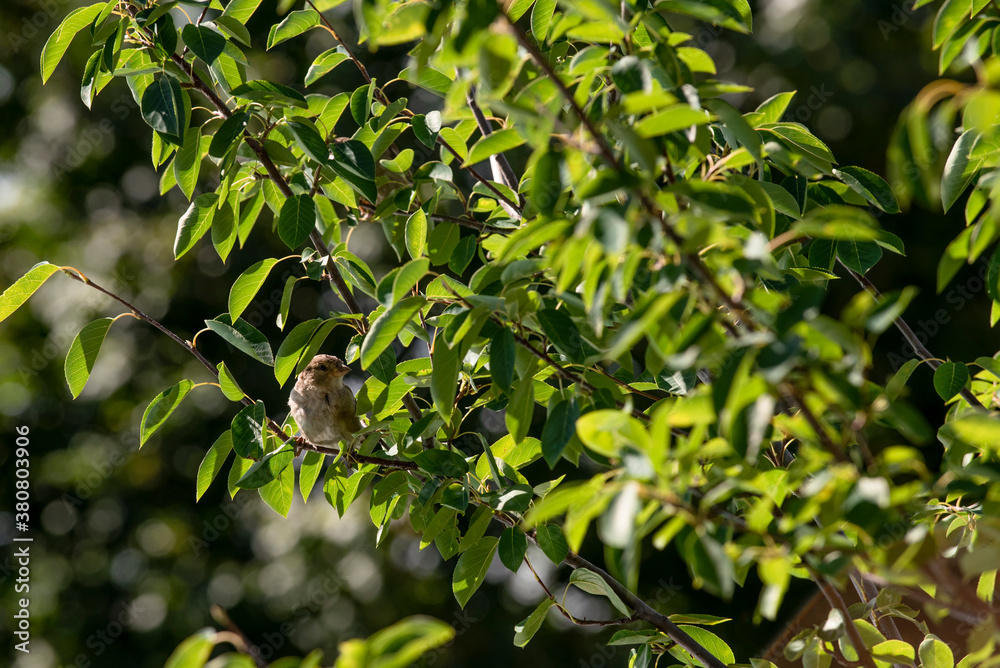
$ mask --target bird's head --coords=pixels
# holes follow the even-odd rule
[[[304,374],[309,374],[318,377],[324,377],[341,378],[351,371],[350,367],[339,358],[331,355],[321,354],[314,357],[303,371]]]

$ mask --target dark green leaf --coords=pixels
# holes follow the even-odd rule
[[[441,127],[441,119],[440,112],[436,111],[432,111],[426,115],[420,114],[414,116],[411,120],[411,124],[414,134],[420,142],[429,148],[436,147],[437,137]]]
[[[260,461],[255,462],[245,474],[237,482],[237,486],[244,489],[258,489],[278,478],[283,471],[291,464],[294,458],[294,450],[288,446],[282,449],[264,456]]]
[[[232,435],[230,430],[224,431],[206,453],[198,468],[197,479],[196,500],[200,500],[223,467],[226,460],[232,449]]]
[[[286,86],[269,81],[257,80],[251,80],[231,90],[231,95],[243,99],[251,100],[266,105],[276,104],[281,105],[289,105],[304,108],[308,107],[305,97],[295,90]]]
[[[960,393],[970,379],[970,375],[967,366],[961,363],[945,362],[934,371],[933,382],[936,391],[943,400],[948,401]]]
[[[343,52],[343,47],[339,47],[325,51],[319,55],[312,63],[306,75],[304,82],[306,86],[310,86],[322,77],[330,72],[340,64],[349,59],[349,56]]]
[[[834,175],[839,178],[853,190],[864,197],[869,202],[887,213],[895,214],[900,212],[896,197],[888,183],[878,175],[874,173],[859,167],[848,166],[833,170]]]
[[[882,251],[880,246],[874,242],[868,241],[857,241],[843,240],[835,242],[837,257],[850,269],[862,275],[866,274],[882,257]]]
[[[293,251],[306,242],[315,226],[316,214],[315,204],[309,194],[300,194],[286,199],[280,211],[277,228],[280,239]]]
[[[490,353],[490,372],[492,381],[506,392],[510,392],[515,369],[514,362],[516,350],[514,335],[508,327],[502,327],[491,340]]]
[[[221,158],[226,155],[236,140],[241,136],[249,121],[250,117],[248,113],[243,111],[236,111],[218,127],[214,135],[210,144],[209,151],[209,155],[216,158]]]
[[[569,551],[568,544],[562,528],[555,524],[543,524],[536,527],[536,539],[539,547],[543,552],[554,564],[559,565],[566,559]]]
[[[181,34],[182,38],[189,49],[206,64],[211,65],[225,51],[226,39],[217,32],[205,26],[196,26],[192,24],[188,24],[183,27]]]
[[[575,434],[576,422],[580,415],[579,407],[575,399],[559,401],[553,408],[544,426],[541,438],[543,456],[551,469],[558,461],[565,447]]]
[[[264,438],[266,418],[266,410],[263,402],[258,400],[255,404],[242,408],[233,419],[231,425],[233,448],[239,456],[245,459],[258,460],[264,455]]]
[[[171,137],[177,138],[179,143],[182,133],[182,124],[185,118],[185,107],[179,82],[172,76],[168,74],[162,74],[153,83],[148,86],[143,93],[140,107],[144,119],[155,130]]]
[[[411,458],[423,470],[432,475],[453,478],[458,478],[469,472],[469,465],[461,455],[452,451],[436,449],[422,451]]]
[[[325,142],[315,127],[309,122],[302,120],[289,120],[286,125],[295,137],[296,141],[306,154],[311,159],[322,165],[327,165],[329,158],[329,151]]]
[[[332,144],[332,155],[333,159],[331,166],[336,173],[343,178],[360,194],[373,203],[377,202],[378,194],[375,183],[375,163],[369,148],[357,140],[349,140],[348,142]]]
[[[499,540],[498,553],[504,566],[513,572],[517,572],[523,561],[527,548],[527,539],[523,531],[516,527],[509,527],[503,531]]]

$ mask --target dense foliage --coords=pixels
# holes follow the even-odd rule
[[[200,377],[180,380],[150,401],[141,421],[142,446],[190,394],[219,391],[234,404],[231,429],[205,442],[198,496],[225,470],[229,494],[252,489],[278,514],[288,514],[296,486],[306,498],[317,484],[338,514],[365,498],[379,542],[404,519],[425,547],[456,561],[452,592],[463,607],[483,583],[494,559],[516,572],[534,543],[550,561],[573,568],[568,585],[608,600],[614,644],[632,646],[631,664],[727,665],[738,659],[712,629],[727,620],[694,610],[667,616],[641,599],[638,583],[650,550],[677,549],[697,587],[729,601],[752,575],[763,585],[754,616],[774,621],[793,579],[813,581],[828,599],[828,618],[784,644],[785,658],[812,665],[994,665],[996,447],[1000,426],[991,408],[1000,362],[984,356],[971,365],[935,359],[900,318],[916,293],[908,288],[881,295],[866,276],[886,252],[904,255],[904,241],[880,226],[881,215],[900,212],[893,189],[870,170],[839,164],[825,143],[787,115],[795,93],[779,93],[745,114],[724,98],[747,88],[715,79],[713,59],[679,26],[699,21],[742,33],[752,28],[745,0],[639,2],[357,2],[353,14],[364,44],[372,49],[412,45],[407,67],[387,83],[374,78],[322,14],[341,3],[308,1],[270,28],[267,50],[319,28],[333,40],[296,86],[251,77],[247,23],[261,1],[140,3],[114,0],[72,10],[42,49],[42,78],[49,79],[74,37],[87,34],[96,48],[85,69],[81,94],[88,106],[113,77],[123,77],[152,134],[161,195],[177,187],[191,203],[176,227],[175,259],[208,242],[222,261],[263,235],[273,255],[248,267],[230,287],[227,308],[186,341],[119,294],[125,313],[161,329],[198,360]],[[909,109],[894,137],[893,185],[906,202],[915,194],[933,204],[937,181],[947,209],[975,182],[966,210],[969,227],[947,248],[938,273],[940,288],[1000,238],[991,207],[997,94],[993,81],[991,4],[948,1],[941,6],[932,36],[944,70],[961,56],[982,75],[979,83],[933,85]],[[247,354],[285,387],[336,331],[351,331],[344,358],[371,374],[358,394],[358,411],[371,417],[351,448],[294,443],[295,424],[274,422],[285,410],[243,393],[231,359]],[[452,636],[450,625],[418,617],[342,646],[336,665],[404,665]],[[73,339],[64,365],[70,393],[77,397],[90,377],[107,334],[118,317],[94,320]],[[78,268],[37,264],[0,297],[0,318],[6,318],[57,272],[109,294]],[[933,426],[906,400],[906,382],[924,361],[934,369],[934,389],[951,407],[945,424]],[[895,323],[915,353],[884,386],[871,377],[874,339]],[[276,340],[243,318],[273,271],[297,263],[280,292]],[[379,277],[348,244],[353,230],[380,227],[399,264]],[[220,642],[252,654],[245,638],[207,629],[178,647],[173,666],[202,666]],[[512,633],[515,645],[528,644],[552,607],[574,623],[588,624],[538,575],[545,599]],[[330,286],[344,308],[299,321],[291,313],[296,293],[307,281]],[[303,95],[321,78],[353,66],[366,82],[351,92]],[[861,287],[836,318],[822,311],[829,283],[841,276]],[[965,645],[950,648],[926,626],[943,615],[973,627]],[[928,468],[916,447],[935,432],[944,452],[941,468]],[[934,162],[960,111],[962,130],[940,177]],[[214,361],[200,351],[213,333],[233,347]],[[595,533],[604,548],[600,567],[578,554]],[[850,607],[838,591],[851,580],[864,601]],[[984,280],[999,305],[996,259]]]

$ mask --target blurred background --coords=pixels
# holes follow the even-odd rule
[[[497,561],[487,584],[462,612],[451,594],[451,570],[432,547],[421,552],[409,526],[400,525],[378,551],[364,501],[340,520],[316,488],[307,505],[297,498],[286,521],[247,491],[230,500],[221,479],[195,504],[195,473],[205,451],[228,425],[236,409],[211,388],[199,388],[150,442],[138,450],[138,423],[151,397],[182,379],[208,380],[202,369],[175,343],[134,319],[124,318],[113,326],[85,392],[71,402],[62,363],[72,338],[87,321],[122,313],[121,305],[59,274],[0,328],[0,470],[12,470],[14,428],[30,427],[32,496],[31,655],[3,649],[17,668],[112,666],[159,667],[180,640],[211,623],[210,605],[220,604],[270,658],[322,649],[331,663],[339,641],[369,634],[410,614],[430,614],[456,626],[454,644],[425,658],[423,665],[508,665],[518,659],[537,666],[625,666],[628,651],[604,646],[612,630],[570,628],[554,613],[526,650],[512,646],[513,628],[542,596],[530,573],[509,574]],[[0,9],[0,290],[41,260],[74,266],[188,339],[223,309],[230,284],[245,268],[279,248],[264,216],[248,247],[223,264],[204,241],[178,263],[171,258],[176,221],[188,204],[176,189],[162,198],[149,158],[150,134],[123,81],[113,81],[88,110],[80,100],[79,83],[89,48],[80,37],[45,87],[38,76],[38,57],[44,42],[76,0],[4,0]],[[884,175],[887,141],[899,112],[937,73],[937,56],[928,52],[931,7],[911,13],[906,2],[758,0],[753,36],[727,34],[704,25],[685,26],[717,62],[720,78],[754,86],[755,92],[734,99],[745,112],[779,91],[798,90],[787,118],[805,123],[827,142],[842,165],[859,165]],[[882,221],[907,244],[907,258],[886,257],[870,275],[883,291],[915,284],[922,294],[906,314],[914,328],[928,335],[931,352],[968,361],[998,349],[988,325],[989,300],[970,267],[957,276],[950,291],[936,296],[933,281],[941,250],[963,225],[959,205],[950,216],[918,208]],[[785,621],[748,633],[758,590],[752,579],[729,605],[693,590],[686,569],[670,549],[648,555],[639,592],[664,612],[707,612],[735,618],[714,630],[731,643],[740,661],[759,654]],[[272,52],[251,54],[254,76],[299,85],[311,59],[334,44],[316,30]],[[265,400],[272,418],[284,416],[287,389],[278,388],[269,370],[207,335],[198,344],[211,360],[225,359],[247,393]],[[6,474],[0,490],[0,580],[4,609],[14,610],[12,539],[13,477]],[[392,260],[380,227],[356,229],[350,245],[381,275]],[[277,270],[244,318],[275,339],[277,302],[270,293],[284,283]],[[881,382],[905,359],[902,339],[891,329],[878,341],[874,378]],[[337,304],[329,293],[305,287],[295,294],[293,321],[323,315]],[[924,368],[912,380],[913,400],[933,424],[942,411]],[[370,53],[358,51],[383,82],[400,69],[405,48]],[[258,47],[277,16],[277,1],[266,0],[248,25]],[[328,94],[356,88],[362,81],[345,65],[314,88]],[[615,614],[593,598],[579,595],[569,603],[582,617],[605,618]],[[827,309],[835,314],[857,289],[846,283],[834,288]],[[354,37],[347,4],[328,14],[345,36]],[[551,585],[568,577],[539,556],[532,561]],[[790,617],[810,590],[792,590],[781,611]],[[0,637],[12,638],[8,615],[0,619]],[[931,322],[937,309],[947,310],[947,327]],[[347,342],[333,336],[325,348],[337,353]],[[597,544],[584,547],[583,555],[602,561]]]

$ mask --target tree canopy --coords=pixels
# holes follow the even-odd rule
[[[851,114],[824,85],[761,91],[726,76],[744,49],[764,67],[779,68],[784,36],[822,42],[849,20],[799,14],[798,33],[781,22],[803,9],[767,2],[764,32],[746,0],[671,0],[630,2],[309,0],[271,4],[256,0],[108,1],[65,10],[47,5],[27,17],[7,48],[21,50],[29,28],[53,30],[40,49],[41,83],[57,80],[75,54],[81,103],[105,114],[62,159],[44,153],[58,199],[87,202],[88,219],[68,243],[41,251],[70,224],[57,220],[17,233],[16,275],[0,297],[0,319],[15,336],[48,328],[49,341],[19,352],[16,376],[25,388],[61,372],[63,385],[34,391],[40,410],[10,396],[10,416],[37,441],[52,437],[39,417],[64,410],[87,427],[25,468],[24,530],[41,525],[51,546],[75,536],[74,567],[58,556],[40,560],[41,620],[63,603],[55,573],[90,568],[92,588],[69,603],[108,602],[108,617],[93,632],[71,625],[48,647],[64,665],[143,654],[169,666],[400,666],[447,661],[452,640],[470,656],[504,642],[551,663],[613,661],[634,666],[996,666],[997,465],[999,361],[977,343],[938,358],[936,334],[958,328],[966,304],[990,303],[975,325],[984,331],[1000,318],[1000,224],[995,213],[998,11],[991,2],[920,1],[865,24],[886,43],[928,16],[922,49],[958,78],[929,81],[881,132],[887,179],[850,137]],[[334,352],[352,366],[362,430],[338,448],[299,440],[285,401],[296,375],[320,352]],[[913,204],[964,214],[942,250],[893,221]],[[110,137],[121,151],[140,143],[152,164],[121,175],[128,206],[100,183],[99,155]],[[884,269],[905,258],[936,281],[926,301]],[[29,114],[42,136],[59,134],[59,96]],[[179,483],[201,501],[158,510],[155,496]],[[814,125],[869,161],[840,162]],[[864,61],[836,64],[863,98]],[[188,628],[184,610],[214,611],[213,626]],[[561,655],[560,633],[589,639],[583,651]],[[797,617],[795,602],[812,595],[819,614]],[[134,497],[137,528],[121,536]],[[254,602],[265,603],[268,620],[250,620]],[[16,159],[31,164],[27,139]],[[110,480],[125,491],[105,497]]]

